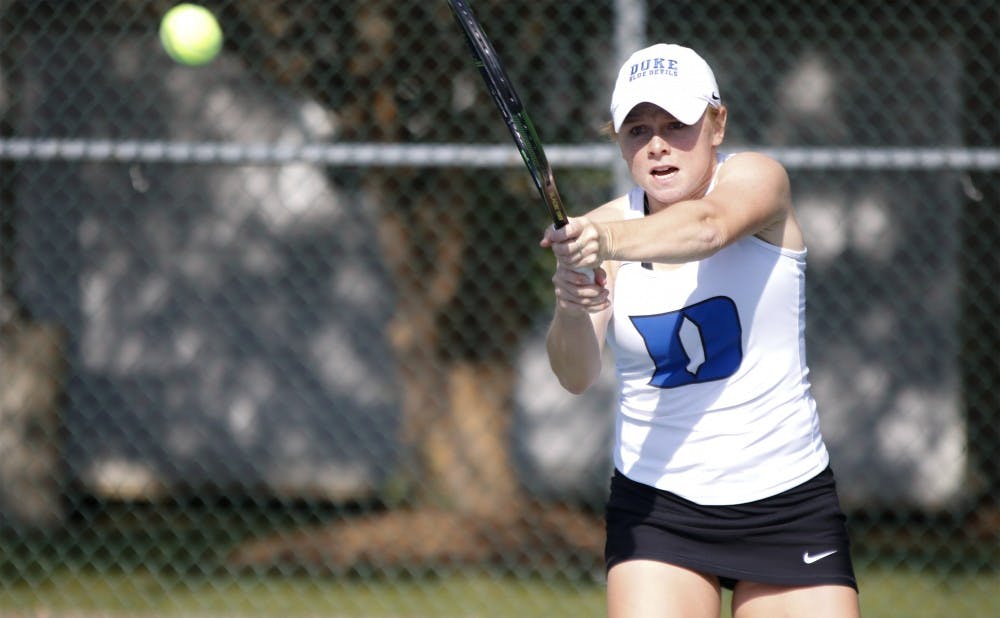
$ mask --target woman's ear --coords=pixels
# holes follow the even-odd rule
[[[728,109],[725,105],[720,105],[720,106],[712,118],[713,124],[713,131],[712,142],[713,146],[720,146],[724,140]]]

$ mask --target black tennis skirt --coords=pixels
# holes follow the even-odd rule
[[[741,580],[780,585],[799,586],[832,584],[850,586],[857,590],[845,517],[838,500],[833,472],[828,468],[811,480],[780,494],[754,502],[729,506],[702,506],[673,494],[629,479],[616,470],[611,481],[611,492],[606,511],[607,536],[605,558],[608,571],[618,563],[634,559],[656,560],[718,577],[723,586],[731,589]]]

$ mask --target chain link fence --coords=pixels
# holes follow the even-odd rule
[[[550,256],[536,246],[547,218],[443,1],[218,0],[204,3],[218,16],[226,37],[222,54],[206,67],[184,67],[167,58],[156,35],[167,0],[0,1],[0,616],[313,615],[358,616],[602,616],[602,508],[609,471],[613,372],[584,397],[562,393],[548,369],[542,338],[551,311]],[[617,65],[633,50],[653,41],[676,41],[699,49],[713,66],[730,112],[728,150],[763,149],[786,163],[810,249],[808,342],[813,385],[854,538],[866,616],[994,616],[1000,613],[1000,432],[998,241],[1000,237],[1000,11],[995,2],[548,1],[482,0],[473,3],[551,151],[563,196],[575,215],[624,191],[624,165],[601,130]]]

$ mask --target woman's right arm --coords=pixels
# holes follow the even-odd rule
[[[571,393],[580,394],[594,384],[600,375],[605,337],[612,313],[611,298],[618,263],[607,263],[595,271],[595,279],[592,283],[586,276],[557,262],[557,269],[552,279],[556,301],[554,316],[547,335],[546,343],[550,365],[562,386]],[[620,198],[591,211],[586,218],[597,221],[621,220],[627,202]],[[541,246],[553,247],[548,229]]]
[[[574,308],[566,308],[558,302],[547,336],[546,343],[550,366],[564,388],[574,394],[581,394],[597,381],[602,367],[602,353],[606,331],[611,315],[610,306],[594,314]]]

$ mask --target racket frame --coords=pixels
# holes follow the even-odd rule
[[[541,141],[533,124],[494,48],[468,3],[464,0],[448,0],[456,20],[461,27],[481,75],[496,106],[501,113],[518,150],[547,209],[555,228],[560,228],[566,225],[568,218],[556,185],[552,169],[546,157]]]

